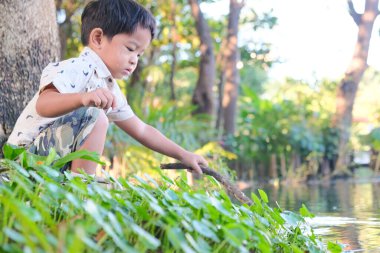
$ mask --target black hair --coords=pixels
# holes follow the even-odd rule
[[[81,27],[81,38],[83,45],[87,46],[89,42],[89,35],[94,28],[101,28],[105,36],[112,39],[112,37],[120,33],[132,34],[138,26],[140,26],[145,29],[149,29],[151,33],[151,39],[153,39],[155,35],[156,22],[152,14],[140,4],[133,0],[99,0],[93,1],[86,5],[81,17],[82,24]]]

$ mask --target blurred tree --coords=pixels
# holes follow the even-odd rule
[[[51,61],[55,61],[59,59],[59,42],[55,8],[53,0],[8,0],[0,2],[0,85],[1,89],[0,94],[0,146],[2,147],[11,132],[16,121],[21,112],[38,89],[40,77],[43,68]]]
[[[262,93],[262,84],[267,80],[267,71],[277,59],[273,59],[269,56],[271,52],[271,44],[265,42],[261,36],[254,37],[256,31],[272,29],[277,23],[277,18],[273,16],[273,10],[259,14],[252,8],[246,12],[241,21],[239,30],[243,33],[248,33],[252,35],[241,40],[241,45],[239,48],[239,82],[243,85],[258,93]],[[223,38],[221,43],[217,44],[218,53],[216,57],[216,61],[218,72],[218,103],[216,115],[216,128],[219,134],[223,121],[223,105],[226,67],[226,50],[227,36]],[[213,30],[217,32],[220,30],[215,26],[213,26]],[[224,30],[226,25],[222,23]],[[218,33],[223,34],[223,30]],[[220,38],[216,37],[216,41]]]
[[[364,13],[362,14],[357,13],[351,0],[348,0],[349,12],[358,27],[358,36],[353,56],[345,75],[340,84],[337,91],[337,100],[335,116],[333,120],[332,124],[338,131],[339,135],[338,158],[333,175],[336,176],[346,176],[351,174],[348,169],[349,159],[348,144],[350,137],[350,132],[352,124],[352,112],[358,87],[364,73],[368,66],[367,61],[369,46],[374,22],[379,13],[379,7],[378,9],[379,0],[366,0]]]
[[[239,74],[238,70],[237,65],[239,59],[238,42],[238,32],[240,13],[245,3],[245,0],[230,0],[230,10],[228,18],[228,29],[225,48],[222,48],[224,54],[223,58],[225,61],[224,76],[225,74],[225,81],[223,97],[223,125],[224,135],[233,135],[235,131],[236,119],[236,114],[237,102],[239,86]]]
[[[177,51],[179,38],[177,30],[177,23],[176,19],[177,15],[176,16],[177,11],[176,6],[177,6],[174,1],[171,1],[170,6],[170,13],[169,18],[171,23],[172,23],[170,36],[171,36],[172,49],[171,53],[172,59],[170,75],[169,82],[171,96],[169,97],[173,100],[176,99],[174,82],[174,78],[177,62]]]
[[[76,56],[76,51],[78,51],[81,45],[80,38],[80,14],[78,14],[82,12],[82,8],[91,0],[55,0],[57,13],[57,20],[59,27],[59,33],[61,49],[61,57],[65,59],[71,57]],[[74,51],[73,56],[69,53]],[[69,47],[71,50],[67,50]],[[72,50],[74,48],[77,50]]]
[[[214,98],[212,89],[215,81],[216,70],[214,54],[213,49],[213,43],[209,27],[206,21],[200,8],[198,0],[188,0],[191,7],[192,14],[195,20],[196,27],[200,40],[200,57],[199,72],[197,84],[193,96],[193,104],[197,105],[197,110],[196,108],[195,113],[204,113],[212,115],[214,110]]]

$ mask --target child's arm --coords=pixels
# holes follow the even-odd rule
[[[38,114],[43,117],[57,117],[63,115],[81,107],[86,106],[92,106],[108,110],[111,106],[113,109],[116,105],[115,102],[116,100],[114,95],[108,90],[104,88],[100,88],[95,90],[91,92],[77,93],[60,93],[51,83],[41,92],[37,100],[36,109]]]
[[[123,121],[119,121],[115,122],[115,124],[135,139],[145,146],[155,151],[160,153],[174,158],[178,160],[192,168],[196,173],[202,174],[202,169],[201,171],[200,165],[207,166],[207,161],[201,156],[187,151],[167,138],[160,132],[156,129],[140,120],[136,115],[131,118]]]

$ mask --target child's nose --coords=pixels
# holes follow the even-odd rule
[[[136,55],[134,55],[130,57],[130,64],[136,65],[138,61],[138,56]]]

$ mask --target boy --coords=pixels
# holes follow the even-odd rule
[[[151,13],[139,4],[132,0],[100,0],[90,2],[85,8],[82,15],[82,33],[81,38],[85,48],[78,58],[74,58],[56,63],[50,63],[43,71],[41,78],[39,90],[24,110],[18,119],[8,142],[15,145],[24,146],[31,152],[41,155],[47,155],[50,147],[54,147],[59,155],[63,156],[76,150],[84,149],[102,154],[105,142],[109,121],[113,121],[116,125],[148,148],[179,160],[192,168],[192,172],[201,173],[200,165],[207,166],[207,162],[203,157],[185,150],[164,136],[156,129],[144,123],[135,115],[122,94],[115,80],[131,75],[137,65],[139,58],[150,43],[154,36],[155,28],[155,20]],[[69,169],[76,174],[80,168],[89,174],[95,174],[96,164],[90,161],[78,159],[67,165],[60,171]]]

